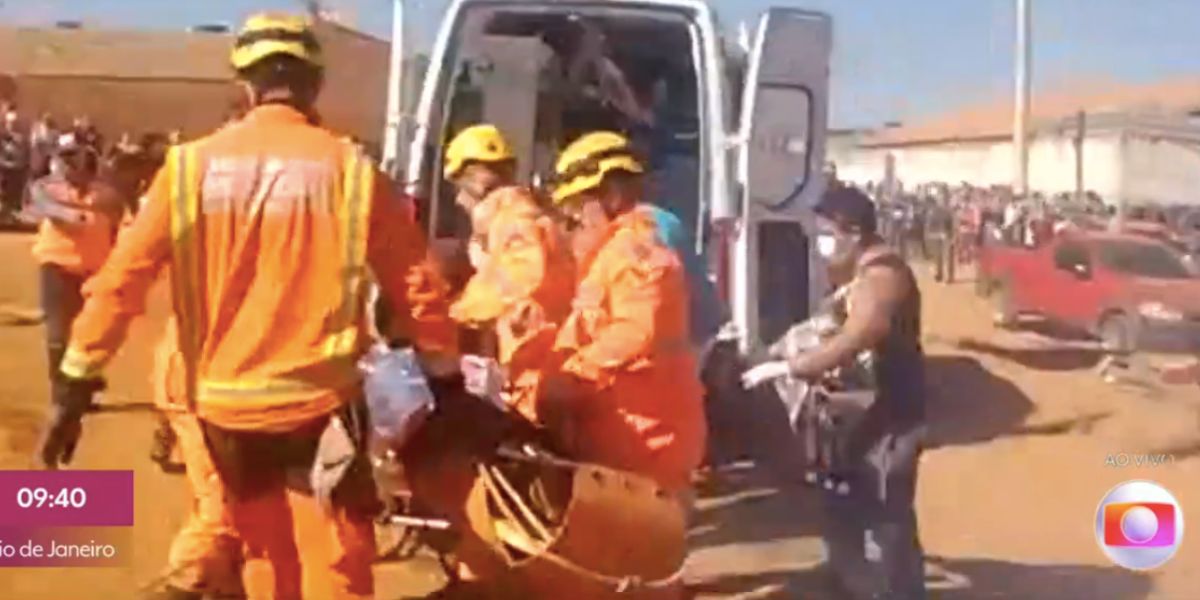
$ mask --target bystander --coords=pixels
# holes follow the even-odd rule
[[[33,125],[30,132],[31,179],[38,179],[50,174],[50,165],[53,158],[60,133],[57,125],[50,113],[44,113]]]
[[[29,144],[23,133],[19,130],[17,112],[11,109],[3,115],[3,124],[0,130],[0,207],[1,217],[7,220],[20,212],[30,167]]]

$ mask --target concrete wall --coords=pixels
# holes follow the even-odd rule
[[[1126,150],[1123,168],[1125,194],[1131,202],[1159,202],[1173,204],[1187,204],[1200,205],[1200,145],[1189,145],[1174,141],[1132,136],[1126,140]]]
[[[1183,202],[1200,204],[1200,147],[1125,135],[1114,132],[1097,132],[1086,139],[1084,146],[1084,189],[1097,191],[1107,202],[1115,202],[1124,197],[1136,202]],[[837,163],[840,177],[860,183],[883,181],[888,154],[894,157],[896,174],[907,190],[920,183],[941,182],[955,184],[965,181],[978,186],[1011,184],[1014,174],[1012,144],[1008,140],[958,142],[885,148],[841,148],[831,152],[831,159]],[[1030,146],[1029,183],[1032,190],[1048,194],[1074,191],[1076,160],[1073,138],[1069,133],[1037,136]]]
[[[179,129],[189,138],[211,131],[221,123],[240,93],[233,81],[234,72],[227,64],[231,35],[102,31],[13,30],[0,27],[0,97],[15,99],[26,119],[47,111],[67,124],[74,116],[87,114],[109,139],[123,133],[164,132]],[[389,43],[334,24],[322,22],[315,27],[326,57],[325,87],[317,106],[326,126],[374,145],[382,138],[388,81]],[[51,62],[55,52],[64,55]]]
[[[318,110],[327,126],[339,132],[352,135],[374,146],[381,141],[384,129],[389,70],[390,44],[386,42],[334,25],[322,23],[315,28],[322,44],[326,67],[324,88],[318,103]]]

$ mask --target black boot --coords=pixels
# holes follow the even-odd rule
[[[174,431],[165,417],[160,417],[158,426],[153,435],[152,443],[150,453],[150,458],[154,463],[158,464],[163,471],[168,472],[172,472],[171,458],[177,442],[177,437]]]

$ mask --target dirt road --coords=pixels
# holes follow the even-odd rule
[[[929,554],[932,597],[948,599],[1009,598],[1025,600],[1194,599],[1200,575],[1200,542],[1193,533],[1172,563],[1145,575],[1112,567],[1094,543],[1093,513],[1106,490],[1127,479],[1152,479],[1170,488],[1183,503],[1185,515],[1200,515],[1200,394],[1194,389],[1154,389],[1106,385],[1090,371],[1099,358],[1078,347],[1064,348],[1034,333],[997,333],[991,328],[987,306],[972,296],[969,284],[947,287],[925,283],[927,347],[930,356],[932,445],[922,461],[918,503],[923,541]],[[0,596],[16,599],[131,598],[161,570],[166,547],[188,501],[182,477],[163,474],[146,459],[153,423],[148,391],[150,348],[160,334],[166,301],[159,293],[150,315],[134,326],[128,346],[110,370],[111,389],[102,412],[88,417],[78,467],[135,469],[137,543],[129,567],[113,569],[0,569]],[[752,473],[735,486],[702,501],[694,532],[689,578],[702,598],[823,598],[813,497],[806,493],[781,493]],[[27,318],[36,303],[36,270],[28,256],[29,237],[0,234],[0,468],[26,468],[48,394],[41,329]],[[439,581],[426,565],[380,565],[378,597],[392,600],[431,590]],[[1109,455],[1144,452],[1173,455],[1173,461],[1155,468],[1106,467]]]

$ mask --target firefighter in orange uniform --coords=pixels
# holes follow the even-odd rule
[[[45,317],[52,404],[50,421],[43,436],[39,456],[44,467],[54,469],[71,462],[79,434],[80,419],[102,384],[99,380],[76,382],[63,378],[57,370],[66,348],[71,327],[83,305],[82,288],[86,280],[99,270],[110,253],[123,212],[122,202],[111,194],[105,194],[98,183],[99,157],[71,133],[58,139],[55,172],[34,182],[29,188],[30,212],[42,219],[32,251],[39,265],[42,308]]]
[[[370,342],[365,314],[369,274],[373,272],[393,313],[394,337],[413,340],[434,377],[456,370],[455,329],[447,314],[446,287],[429,262],[424,237],[395,188],[360,151],[312,123],[323,74],[319,44],[305,19],[267,14],[250,17],[236,39],[231,60],[252,107],[242,121],[202,139],[172,148],[134,224],[121,238],[108,264],[85,288],[86,304],[76,323],[60,371],[77,382],[96,378],[121,344],[129,321],[143,311],[146,293],[160,269],[169,264],[187,399],[193,403],[213,464],[227,492],[234,528],[254,556],[264,556],[270,567],[270,589],[260,596],[278,600],[371,598],[375,499],[368,467],[362,457],[364,415],[361,380],[356,364]],[[326,450],[349,447],[348,459],[329,462]]]
[[[536,401],[545,371],[550,365],[556,329],[570,311],[574,282],[573,264],[556,223],[541,209],[529,189],[514,185],[515,155],[498,129],[490,125],[478,125],[459,132],[447,148],[444,176],[458,187],[457,203],[472,217],[471,257],[476,271],[451,309],[451,318],[467,326],[493,328],[496,335],[498,362],[502,369],[506,392],[502,395],[506,403],[532,422],[538,422]],[[471,365],[463,365],[469,380],[473,379]],[[481,393],[485,384],[471,386]]]
[[[546,386],[545,408],[559,424],[552,427],[569,435],[567,443],[578,459],[646,475],[687,501],[692,471],[701,463],[706,428],[702,406],[702,391],[689,342],[686,282],[680,258],[660,241],[653,213],[640,203],[643,168],[623,136],[600,131],[583,136],[564,151],[556,164],[557,185],[552,196],[582,240],[588,240],[579,265],[580,275],[572,312],[556,337],[556,350],[565,354],[562,369]]]

